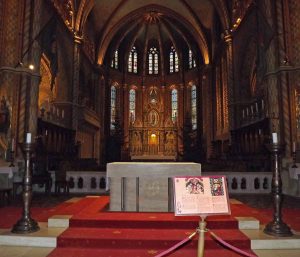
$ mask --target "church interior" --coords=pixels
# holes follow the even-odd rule
[[[122,174],[116,193],[110,192],[117,184],[109,179],[108,167],[110,163],[145,165],[140,170],[155,174],[157,164],[167,164],[174,173],[183,162],[187,166],[196,163],[201,166],[199,175],[226,175],[232,215],[246,215],[250,213],[263,224],[273,219],[270,203],[274,201],[275,216],[281,213],[283,195],[289,199],[282,212],[292,228],[291,243],[280,248],[245,248],[249,256],[299,256],[300,220],[292,218],[299,216],[300,200],[300,51],[298,40],[300,36],[300,2],[295,0],[145,0],[0,0],[0,215],[10,220],[7,224],[0,222],[0,247],[7,256],[41,257],[80,256],[116,256],[145,257],[155,256],[159,253],[149,245],[145,254],[141,248],[135,252],[127,245],[119,242],[118,235],[126,232],[115,230],[110,242],[120,243],[126,250],[111,255],[106,247],[102,252],[95,246],[82,252],[70,243],[71,252],[60,250],[40,252],[26,251],[26,255],[18,255],[15,250],[25,245],[14,245],[7,239],[1,240],[1,235],[17,221],[24,200],[25,215],[32,200],[33,204],[32,214],[39,222],[53,223],[52,214],[74,216],[74,220],[64,217],[60,223],[76,224],[79,228],[87,217],[79,210],[89,207],[87,211],[98,226],[102,217],[92,205],[99,205],[104,210],[111,200],[117,200],[117,211],[136,211],[128,219],[143,221],[142,211],[147,210],[147,197],[166,197],[157,192],[163,189],[167,198],[166,213],[175,208],[170,201],[172,187],[169,180],[144,182],[141,178],[131,179]],[[247,202],[256,198],[264,202],[263,209],[257,210],[245,205],[245,212],[239,210],[238,196]],[[220,249],[212,248],[203,256],[244,256],[237,253],[222,253]],[[193,248],[170,256],[196,256]],[[166,248],[184,237],[168,238]],[[211,227],[223,226],[221,220],[211,220]],[[59,240],[58,245],[65,245],[72,233]],[[172,218],[158,215],[162,221],[172,222]],[[123,219],[114,212],[112,218]]]

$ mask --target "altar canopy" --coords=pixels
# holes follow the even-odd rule
[[[174,207],[173,198],[173,177],[178,176],[201,176],[201,164],[195,163],[188,163],[136,162],[116,162],[107,164],[107,174],[110,186],[110,211],[125,211],[164,212],[173,211]]]

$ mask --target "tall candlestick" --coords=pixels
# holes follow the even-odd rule
[[[278,136],[276,132],[272,133],[272,138],[273,144],[277,144],[278,142]]]
[[[31,133],[27,133],[26,136],[26,143],[31,143]]]

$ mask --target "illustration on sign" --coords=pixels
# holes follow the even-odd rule
[[[230,207],[228,197],[226,179],[224,176],[218,176],[202,177],[174,177],[174,187],[175,215],[205,215],[230,214]]]

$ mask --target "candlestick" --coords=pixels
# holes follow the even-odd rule
[[[273,205],[274,209],[273,210],[273,220],[265,226],[264,232],[267,234],[279,237],[292,236],[293,234],[290,229],[288,225],[283,222],[281,213],[282,209],[282,201],[283,199],[282,194],[282,190],[281,167],[281,157],[280,159],[281,145],[274,143],[267,146],[271,154],[273,164],[272,167],[273,171],[272,172],[272,185]],[[271,134],[276,134],[275,132]]]
[[[11,147],[11,151],[14,152],[14,138],[12,138]]]
[[[17,233],[21,234],[34,232],[40,229],[37,222],[33,219],[31,217],[31,211],[32,189],[32,171],[31,158],[34,151],[34,144],[26,141],[27,142],[23,144],[22,143],[21,148],[23,152],[25,161],[25,169],[23,181],[23,209],[21,217],[13,227],[11,232],[13,233]],[[30,137],[27,138],[31,140],[31,134],[27,132],[27,135],[30,134]]]

